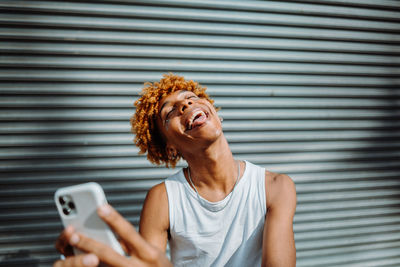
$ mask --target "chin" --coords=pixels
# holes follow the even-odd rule
[[[212,129],[209,129],[206,134],[206,138],[204,138],[212,142],[217,141],[222,135],[223,137],[223,132],[221,128],[216,128]]]

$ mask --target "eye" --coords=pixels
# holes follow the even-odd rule
[[[171,107],[171,110],[166,114],[165,118],[165,122],[167,122],[172,113],[174,112],[175,108],[174,106],[172,109]]]
[[[174,110],[175,109],[171,109],[166,115],[165,119],[168,119]]]

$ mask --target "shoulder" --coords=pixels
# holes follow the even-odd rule
[[[273,173],[266,170],[265,175],[266,194],[267,208],[270,210],[278,207],[282,208],[284,206],[291,210],[294,212],[296,205],[296,191],[295,184],[292,179],[292,178],[285,174]]]
[[[167,193],[165,183],[166,182],[163,182],[153,186],[148,192],[145,201],[145,205],[156,206],[155,208],[158,208],[163,206],[164,205],[168,206],[167,198],[168,200]]]
[[[164,182],[157,184],[150,188],[149,192],[148,190],[148,195],[155,196],[159,196],[165,194],[166,196],[166,189],[165,182]]]
[[[156,185],[151,188],[148,192],[144,202],[141,217],[141,222],[151,220],[155,220],[163,224],[164,228],[168,228],[169,221],[168,208],[168,199],[165,184],[164,182]]]

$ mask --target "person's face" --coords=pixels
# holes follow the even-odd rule
[[[222,134],[222,127],[217,113],[213,105],[205,99],[199,97],[191,91],[182,91],[177,91],[161,99],[159,113],[157,121],[158,128],[161,130],[167,144],[167,149],[173,148],[183,154],[187,150],[198,144],[199,145],[206,144],[213,141]]]

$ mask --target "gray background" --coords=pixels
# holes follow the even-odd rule
[[[294,179],[298,194],[298,205],[294,226],[299,266],[400,266],[400,133],[399,129],[400,107],[400,1],[345,1],[341,0],[277,1],[121,1],[0,1],[0,266],[49,266],[58,256],[52,244],[62,228],[51,197],[58,187],[89,181],[97,181],[103,186],[110,202],[137,227],[143,200],[149,187],[176,171],[150,165],[144,156],[138,156],[130,133],[129,118],[134,111],[133,104],[144,82],[160,80],[162,73],[173,72],[203,83],[222,111],[224,130],[235,156],[263,166],[272,171],[286,173]]]

